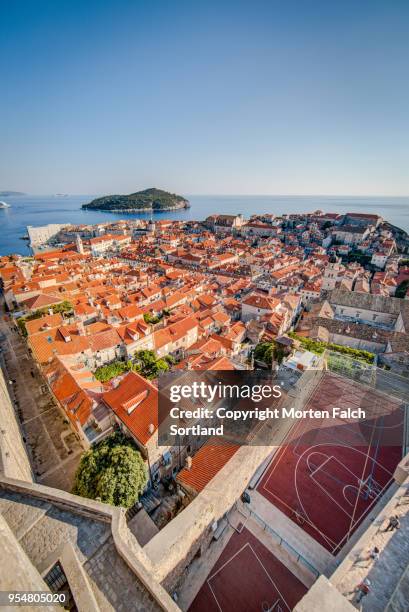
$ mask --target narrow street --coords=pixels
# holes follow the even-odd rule
[[[68,491],[72,488],[73,478],[82,450],[80,443],[69,422],[55,403],[30,354],[24,340],[18,333],[13,324],[4,319],[4,302],[1,296],[0,339],[0,365],[9,384],[9,391],[16,413],[36,481],[40,483]]]

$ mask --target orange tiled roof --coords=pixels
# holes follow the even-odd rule
[[[203,354],[193,358],[189,358],[183,362],[177,365],[178,369],[184,369],[187,367],[193,370],[234,370],[236,369],[233,364],[228,357],[221,355]]]
[[[153,335],[155,348],[160,348],[169,343],[172,343],[184,337],[191,330],[198,326],[197,320],[193,316],[189,316],[166,327],[155,331]]]
[[[116,330],[112,328],[105,329],[106,330],[93,334],[88,337],[89,343],[90,348],[95,352],[106,349],[114,347],[121,344],[122,340],[120,336]]]
[[[263,296],[258,294],[253,294],[243,299],[243,304],[249,305],[255,307],[262,309],[269,310],[273,311],[280,303],[280,300],[272,297]]]
[[[118,312],[119,316],[123,319],[129,320],[133,320],[138,318],[142,319],[143,315],[143,311],[137,306],[133,304],[130,305],[119,309]]]
[[[70,326],[69,329],[72,334],[71,341],[67,342],[63,340],[58,328],[56,327],[46,331],[37,333],[28,337],[28,341],[32,348],[37,360],[41,363],[45,363],[51,359],[55,354],[62,355],[78,354],[89,349],[89,342],[87,337],[78,335],[78,331],[75,326]]]
[[[223,441],[212,438],[201,447],[192,459],[191,469],[184,468],[177,476],[177,480],[180,484],[197,493],[203,490],[205,487],[228,462],[240,447],[237,445],[230,444]]]
[[[83,427],[91,416],[93,401],[79,385],[75,379],[59,360],[55,359],[46,372],[46,375],[55,396],[60,401],[71,421],[77,426],[78,421]]]
[[[118,417],[124,424],[135,438],[145,445],[153,434],[149,430],[150,425],[153,425],[155,432],[158,426],[158,391],[151,383],[135,372],[129,372],[122,380],[116,388],[103,394],[102,397],[106,405],[113,410]]]
[[[40,318],[29,321],[26,321],[25,325],[28,335],[32,335],[45,330],[46,328],[50,328],[57,327],[63,323],[63,319],[61,314],[57,313],[58,314],[47,315]]]
[[[27,299],[22,301],[21,304],[25,307],[31,310],[35,310],[44,307],[59,303],[65,299],[61,296],[46,295],[42,293],[35,296],[33,296]],[[53,289],[55,290],[55,286]]]

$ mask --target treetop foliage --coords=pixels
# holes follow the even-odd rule
[[[75,478],[73,493],[84,497],[101,501],[113,505],[128,508],[135,504],[146,487],[147,481],[147,471],[142,456],[131,440],[120,433],[115,433],[96,444],[83,454]]]

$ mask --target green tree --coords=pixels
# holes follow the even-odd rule
[[[141,455],[131,440],[116,432],[92,447],[82,455],[81,461],[76,473],[73,493],[91,499],[98,499],[103,502],[116,506],[128,508],[135,504],[144,490],[147,482],[147,471]]]
[[[106,382],[117,376],[133,369],[133,365],[131,361],[123,362],[125,361],[116,361],[111,363],[97,368],[94,373],[95,378],[101,382]]]
[[[323,354],[326,349],[342,354],[346,355],[352,358],[365,362],[372,365],[374,361],[374,354],[365,350],[357,349],[342,345],[317,341],[311,339],[306,337],[300,336],[294,332],[288,332],[288,335],[292,338],[298,340],[303,348],[319,355]]]
[[[158,315],[153,315],[150,313],[145,313],[143,316],[144,320],[147,324],[151,324],[154,325],[160,321],[162,317]]]
[[[135,353],[134,358],[136,371],[146,378],[151,379],[157,378],[160,374],[169,370],[169,364],[166,358],[158,358],[153,350],[142,350]]]
[[[264,342],[258,344],[255,349],[254,356],[256,360],[262,361],[271,367],[273,357],[276,362],[281,363],[285,355],[284,348],[280,345],[275,342]]]
[[[49,314],[49,310],[51,310],[53,314],[61,313],[62,315],[67,313],[72,312],[73,308],[72,304],[68,300],[64,300],[63,302],[47,307],[40,308],[29,314],[19,318],[17,321],[17,324],[23,336],[27,337],[26,321],[29,321],[41,318]]]
[[[271,365],[272,359],[272,352],[273,348],[271,342],[262,342],[257,345],[254,352],[254,356],[255,360],[264,362],[268,365]]]
[[[133,360],[123,361],[116,361],[99,367],[95,370],[94,375],[100,382],[107,382],[113,378],[126,372],[133,371],[137,372],[142,376],[150,380],[156,378],[162,373],[167,372],[175,360],[169,355],[162,358],[158,358],[153,350],[142,350],[135,353]]]
[[[404,298],[409,287],[409,280],[405,280],[401,282],[397,288],[395,293],[395,297],[400,298]]]

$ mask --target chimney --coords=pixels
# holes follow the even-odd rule
[[[154,433],[155,429],[155,427],[153,423],[150,423],[148,427],[148,432],[151,436]]]
[[[82,321],[80,321],[77,323],[77,327],[79,335],[84,336],[86,335],[85,328],[85,327]]]
[[[192,464],[192,457],[188,455],[186,458],[185,462],[185,466],[187,470],[191,470]]]

